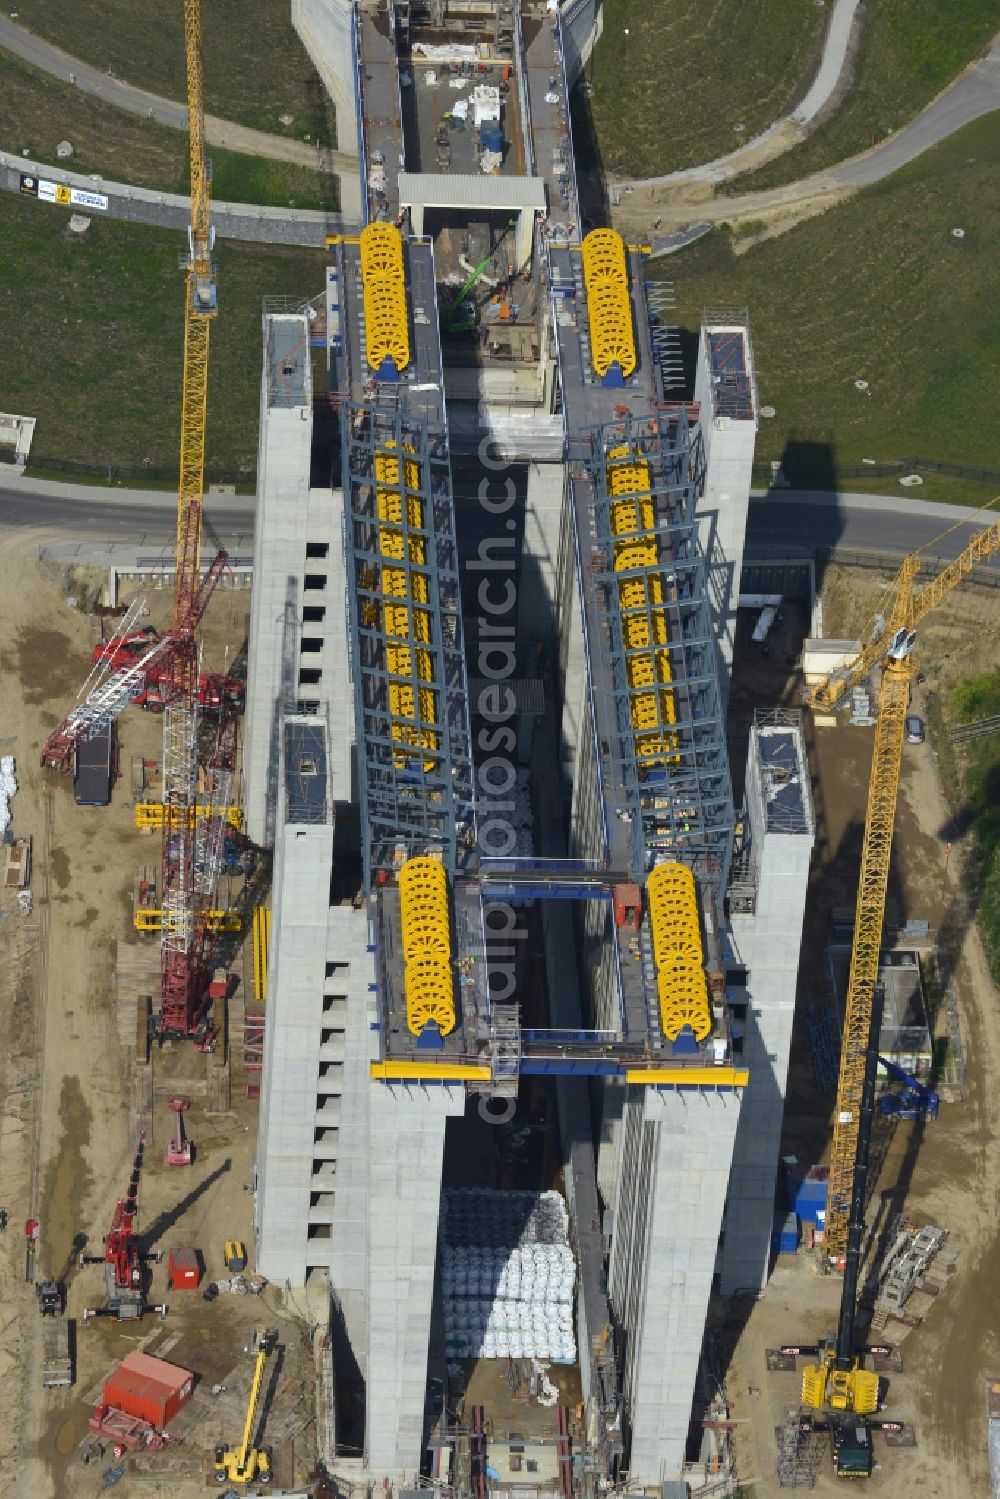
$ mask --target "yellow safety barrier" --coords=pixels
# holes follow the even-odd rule
[[[257,1003],[265,1003],[267,995],[267,978],[271,924],[271,910],[264,906],[254,907],[252,922],[253,950],[253,978],[254,998]]]
[[[431,618],[428,609],[416,607],[430,602],[427,577],[390,564],[406,560],[418,566],[427,565],[425,537],[409,534],[404,548],[403,519],[404,503],[407,527],[423,528],[424,504],[418,492],[420,473],[418,461],[404,450],[402,466],[403,486],[400,490],[400,457],[392,442],[375,454],[376,508],[379,520],[378,551],[384,562],[380,569],[382,598],[394,601],[382,604],[383,630],[386,641],[386,666],[390,675],[412,679],[414,672],[421,683],[434,681],[433,660],[430,651],[418,649],[420,644],[430,645],[432,637]],[[412,681],[388,683],[391,739],[402,748],[393,756],[396,767],[404,770],[412,758],[411,751],[436,751],[440,748],[438,692],[427,686],[414,691]],[[424,771],[434,771],[438,761],[433,753],[423,760]],[[409,644],[395,643],[417,641],[415,654]]]
[[[164,807],[162,803],[144,802],[135,804],[134,813],[134,826],[139,830],[160,830],[164,824]],[[242,808],[234,806],[224,808],[224,816],[228,825],[238,831],[242,830],[243,822]],[[199,805],[187,811],[192,826],[195,819],[203,820],[218,810],[211,805]],[[170,826],[180,826],[180,807],[170,807]]]
[[[612,229],[595,229],[585,237],[582,244],[582,263],[588,307],[592,364],[598,376],[604,378],[612,364],[617,363],[624,377],[630,376],[637,366],[624,244],[620,235]]]
[[[232,933],[239,932],[241,925],[239,912],[234,910],[212,910],[204,913],[204,919],[208,930],[214,933]],[[163,910],[156,908],[138,908],[134,910],[133,923],[135,930],[148,933],[161,932],[163,923]]]
[[[661,1024],[665,1037],[674,1042],[683,1027],[689,1026],[698,1042],[704,1040],[712,1030],[712,1016],[705,971],[695,881],[691,870],[679,863],[667,862],[656,866],[648,877],[646,891],[651,930]]]
[[[632,726],[643,735],[636,740],[636,758],[645,770],[675,760],[676,736],[662,731],[676,723],[677,715],[668,647],[669,637],[661,577],[655,575],[623,577],[617,585],[625,646],[628,651],[648,651],[651,645],[665,647],[655,652],[655,668],[647,656],[629,656],[626,667],[630,687],[651,689],[631,699]],[[655,516],[650,487],[650,470],[646,461],[629,461],[629,448],[622,446],[610,450],[607,472],[608,492],[613,498],[610,508],[610,524],[615,537],[614,570],[634,574],[636,569],[654,569],[659,565],[659,549],[654,530]]]
[[[401,866],[398,877],[404,965],[404,985],[408,1030],[418,1036],[429,1021],[434,1021],[443,1037],[451,1032],[456,1022],[453,973],[451,963],[451,934],[447,877],[442,865],[430,857],[418,857],[407,861]]]
[[[626,1082],[649,1086],[694,1086],[724,1088],[745,1088],[749,1081],[749,1069],[724,1066],[716,1067],[685,1067],[681,1066],[648,1068],[628,1068],[625,1074]]]
[[[476,1081],[489,1081],[492,1075],[490,1067],[478,1064],[465,1064],[446,1061],[438,1063],[433,1060],[422,1061],[390,1061],[370,1063],[370,1075],[372,1079],[386,1082],[399,1081],[457,1082]]]
[[[391,359],[397,371],[405,370],[410,360],[410,352],[402,235],[394,225],[378,222],[367,225],[359,237],[364,315],[368,365],[375,370],[379,370],[386,359]]]

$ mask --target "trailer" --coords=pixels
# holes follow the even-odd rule
[[[105,806],[110,804],[111,796],[113,741],[114,727],[110,723],[102,731],[77,746],[75,760],[74,783],[74,799],[79,806]]]
[[[45,1317],[43,1323],[43,1368],[42,1383],[44,1388],[69,1387],[75,1382],[70,1345],[70,1322],[65,1315]]]
[[[8,847],[6,868],[4,875],[4,887],[10,889],[24,889],[29,885],[31,868],[31,838],[17,839]]]
[[[167,1437],[150,1423],[112,1406],[99,1404],[88,1422],[89,1429],[108,1438],[118,1447],[136,1451],[140,1450],[157,1451],[166,1445]]]

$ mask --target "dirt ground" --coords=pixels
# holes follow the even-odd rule
[[[191,1244],[202,1250],[208,1279],[223,1275],[222,1241],[235,1236],[251,1244],[251,1182],[257,1105],[246,1099],[242,1067],[234,1057],[230,1112],[207,1115],[206,1060],[178,1042],[154,1053],[154,1119],[139,1190],[139,1227],[145,1248],[164,1252],[164,1264],[152,1266],[148,1300],[169,1302],[169,1316],[132,1325],[79,1320],[83,1307],[104,1302],[102,1266],[76,1267],[79,1249],[99,1253],[117,1200],[125,1191],[136,1143],[129,1126],[132,1049],[122,1041],[116,1014],[116,945],[154,944],[144,949],[155,995],[157,964],[155,938],[140,939],[132,929],[132,881],[137,864],[159,862],[159,842],[134,830],[128,773],[133,755],[159,761],[160,721],[132,708],[120,720],[121,775],[108,808],[76,807],[70,778],[39,769],[38,752],[45,735],[71,705],[86,674],[98,625],[69,602],[100,575],[70,577],[37,560],[39,537],[21,532],[0,553],[0,753],[15,754],[19,789],[12,802],[13,834],[33,838],[32,915],[19,915],[13,892],[0,892],[0,965],[5,1001],[0,1007],[0,1181],[11,1224],[0,1243],[0,1493],[39,1499],[96,1489],[111,1456],[85,1473],[78,1447],[103,1379],[118,1358],[152,1335],[151,1349],[197,1374],[197,1410],[182,1446],[166,1453],[167,1464],[140,1474],[132,1464],[115,1491],[125,1494],[192,1496],[205,1490],[210,1447],[218,1440],[240,1440],[249,1363],[243,1351],[255,1327],[276,1326],[281,1354],[272,1407],[276,1432],[298,1433],[276,1452],[280,1479],[299,1482],[312,1459],[312,1355],[306,1327],[269,1287],[260,1298],[224,1296],[207,1305],[198,1293],[167,1293],[165,1253],[172,1245]],[[77,1382],[72,1389],[42,1390],[41,1322],[26,1275],[25,1218],[40,1219],[34,1278],[61,1277],[68,1285],[69,1313],[76,1321]],[[249,595],[220,589],[210,607],[204,630],[207,668],[223,669],[243,644]],[[192,1097],[185,1121],[196,1146],[194,1165],[167,1169],[162,1152],[173,1122],[165,1098],[178,1091]],[[169,589],[150,590],[150,622],[162,625],[170,612]],[[210,1388],[222,1382],[233,1393],[210,1397]]]
[[[941,954],[954,964],[967,1073],[962,1101],[943,1104],[937,1122],[895,1124],[868,1216],[904,1211],[912,1221],[937,1223],[952,1235],[944,1256],[957,1267],[920,1325],[903,1342],[903,1373],[892,1375],[886,1416],[914,1422],[917,1447],[888,1451],[883,1436],[875,1436],[876,1473],[868,1489],[894,1495],[912,1490],[952,1499],[989,1491],[983,1378],[1000,1364],[1000,1110],[994,1079],[1000,1075],[999,1007],[974,921],[974,904],[962,876],[965,849],[941,786],[934,739],[905,747],[888,900],[901,919],[926,919]],[[806,718],[818,830],[806,916],[782,1151],[808,1162],[823,1160],[829,1149],[833,1096],[817,1096],[803,1015],[809,999],[829,997],[828,945],[833,908],[854,905],[873,732],[838,719],[837,727],[817,728]],[[722,1343],[736,1344],[727,1378],[740,1480],[758,1494],[777,1493],[775,1429],[786,1405],[797,1403],[798,1377],[765,1372],[764,1349],[834,1332],[840,1283],[818,1274],[811,1256],[801,1253],[780,1261],[760,1303],[722,1309]],[[914,688],[913,710],[928,718],[929,694],[943,695],[958,678],[995,664],[1000,593],[966,587],[943,604],[920,630],[918,669],[927,680]],[[783,632],[772,638],[770,659],[744,645],[734,684],[734,705],[748,713],[753,702],[794,702],[800,684],[790,667],[799,649],[803,620],[795,608],[786,608]],[[857,636],[878,603],[878,575],[831,568],[823,584],[824,633],[831,638]],[[826,1452],[816,1492],[839,1492]]]

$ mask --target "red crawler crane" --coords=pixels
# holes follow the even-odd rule
[[[104,1252],[100,1255],[80,1254],[79,1265],[104,1264],[107,1285],[107,1298],[104,1307],[84,1309],[83,1316],[85,1322],[95,1317],[108,1317],[120,1320],[139,1320],[146,1312],[166,1313],[165,1306],[144,1303],[142,1263],[149,1260],[159,1261],[163,1256],[158,1253],[145,1253],[141,1251],[136,1230],[138,1211],[137,1195],[143,1159],[145,1132],[140,1135],[126,1194],[117,1202],[110,1230],[104,1240]]]

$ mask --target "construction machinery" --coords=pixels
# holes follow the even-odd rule
[[[44,1317],[59,1317],[65,1312],[66,1302],[65,1289],[61,1282],[50,1280],[36,1284],[36,1294],[40,1315]]]
[[[77,704],[46,739],[40,758],[42,765],[66,773],[72,770],[78,753],[84,745],[107,730],[129,704],[153,713],[162,712],[170,695],[170,659],[176,643],[170,632],[159,634],[151,627],[131,628],[145,608],[145,601],[137,598],[130,607],[118,633],[93,647],[91,670],[78,695]],[[216,673],[198,672],[196,698],[199,706],[212,711],[230,705],[241,711],[245,701],[245,684],[238,678]],[[199,601],[203,613],[223,566],[217,558],[217,573]]]
[[[215,1035],[207,986],[213,882],[218,876],[223,834],[220,818],[197,819],[197,718],[199,705],[218,696],[221,722],[211,768],[217,785],[231,784],[236,758],[236,720],[243,693],[201,679],[196,631],[228,559],[220,550],[202,580],[201,567],[210,328],[218,306],[213,258],[214,232],[210,223],[211,171],[205,152],[200,0],[184,0],[191,209],[186,259],[184,357],[173,621],[165,635],[136,628],[137,611],[130,611],[113,641],[100,649],[95,669],[97,684],[44,745],[42,763],[65,769],[75,756],[76,747],[108,724],[127,703],[140,698],[163,715],[163,808],[161,858],[160,1007],[156,1022],[157,1040],[192,1039],[201,1050],[211,1050]]]
[[[198,624],[227,559],[221,551],[201,581],[201,561],[210,332],[217,308],[216,274],[212,256],[215,235],[210,222],[210,166],[205,153],[200,0],[184,0],[191,204],[189,251],[186,261],[184,359],[173,625],[170,632],[173,644],[162,686],[164,691],[162,872],[161,999],[156,1025],[157,1040],[192,1038],[201,1050],[210,1050],[215,1041],[206,984],[209,931],[204,914],[212,905],[212,892],[206,885],[218,863],[213,853],[223,834],[196,820],[197,792]],[[199,854],[199,844],[208,846],[207,856]]]
[[[143,1285],[143,1263],[162,1259],[160,1252],[148,1253],[141,1250],[137,1231],[138,1209],[138,1190],[144,1154],[145,1132],[139,1138],[126,1193],[117,1202],[109,1231],[105,1237],[103,1254],[97,1255],[80,1254],[79,1265],[102,1264],[105,1270],[106,1284],[106,1302],[101,1308],[85,1308],[83,1316],[84,1323],[96,1317],[112,1318],[120,1321],[139,1320],[149,1311],[165,1316],[166,1306],[145,1303]]]
[[[190,1165],[192,1161],[192,1142],[186,1135],[182,1116],[190,1107],[190,1099],[179,1095],[174,1095],[168,1099],[168,1108],[173,1112],[175,1119],[174,1132],[166,1147],[165,1158],[166,1165]]]
[[[242,1272],[247,1266],[247,1253],[245,1243],[239,1240],[225,1241],[223,1258],[226,1268],[233,1273]]]
[[[830,1171],[824,1250],[831,1267],[844,1273],[837,1335],[817,1345],[818,1362],[805,1367],[802,1382],[802,1402],[813,1409],[829,1408],[838,1433],[836,1470],[840,1476],[864,1476],[871,1472],[871,1445],[866,1418],[880,1406],[882,1391],[878,1375],[863,1367],[864,1352],[887,1352],[877,1345],[862,1351],[854,1349],[854,1330],[866,1202],[884,990],[878,979],[895,812],[911,684],[916,672],[914,653],[917,626],[970,572],[1000,549],[1000,519],[975,535],[964,551],[925,586],[916,588],[921,558],[912,553],[904,561],[890,589],[885,610],[857,659],[830,675],[807,695],[812,707],[827,712],[877,667],[881,677],[843,1031]]]
[[[464,306],[475,285],[485,276],[487,269],[503,246],[508,236],[516,227],[516,220],[511,220],[501,233],[496,243],[470,272],[444,316],[444,327],[447,332],[454,333],[473,330],[476,326],[475,315],[471,308]],[[490,285],[495,286],[497,282],[491,281]]]
[[[915,1077],[884,1056],[879,1056],[879,1063],[893,1079],[904,1086],[899,1090],[891,1090],[881,1095],[878,1101],[879,1112],[884,1116],[912,1121],[934,1119],[938,1116],[939,1100],[937,1092],[927,1087]]]
[[[268,1448],[251,1446],[256,1423],[265,1367],[268,1357],[276,1345],[277,1335],[275,1331],[270,1330],[255,1335],[256,1363],[250,1389],[242,1440],[238,1448],[217,1447],[215,1451],[215,1475],[217,1483],[269,1483],[272,1477],[271,1456]]]

